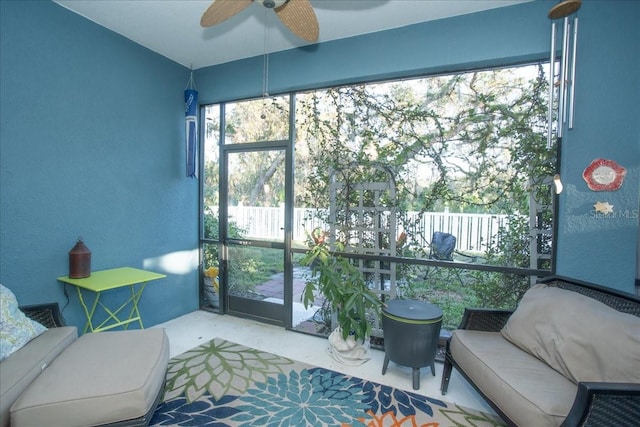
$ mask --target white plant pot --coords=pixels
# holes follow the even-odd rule
[[[329,353],[335,360],[342,364],[350,366],[356,366],[362,364],[371,359],[370,352],[370,340],[367,339],[360,342],[356,341],[352,335],[349,335],[345,341],[342,336],[342,331],[340,327],[336,327],[330,335],[328,339],[329,343]]]

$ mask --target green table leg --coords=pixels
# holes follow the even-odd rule
[[[136,284],[130,285],[131,296],[115,310],[110,309],[100,301],[101,292],[97,292],[90,309],[87,306],[81,291],[79,287],[77,288],[80,302],[87,317],[87,322],[84,329],[84,333],[91,332],[98,332],[107,330],[121,326],[127,330],[130,323],[137,321],[142,330],[144,327],[138,307],[138,303],[146,286],[147,282],[140,283],[137,291],[135,288]],[[95,327],[94,325],[94,317],[98,304],[107,315],[108,317]],[[121,320],[118,316],[130,303],[131,309],[129,312],[128,318]]]
[[[97,305],[99,301],[100,293],[96,293],[96,296],[93,302],[90,311],[85,303],[80,287],[76,287],[79,299],[84,311],[87,318],[87,321],[84,328],[83,333],[87,333],[87,331],[95,332],[92,321]]]
[[[146,286],[147,282],[139,283],[139,288],[136,292],[135,285],[131,285],[130,288],[131,292],[131,296],[132,308],[129,315],[129,319],[137,318],[139,323],[140,329],[144,329],[144,324],[143,326],[142,319],[138,307],[138,303]],[[129,326],[127,325],[125,329]]]

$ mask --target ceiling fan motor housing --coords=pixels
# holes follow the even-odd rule
[[[256,0],[261,3],[262,3],[263,6],[267,8],[276,8],[281,6],[289,0]]]

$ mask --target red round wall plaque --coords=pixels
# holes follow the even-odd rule
[[[626,172],[625,168],[617,164],[615,161],[600,158],[592,161],[590,165],[583,171],[583,177],[591,191],[617,191],[621,186]]]

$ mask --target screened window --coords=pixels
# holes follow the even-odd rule
[[[299,253],[310,245],[309,234],[316,230],[327,234],[329,239],[345,244],[345,251],[365,255],[357,262],[381,295],[435,300],[450,311],[448,327],[459,321],[463,306],[514,306],[533,278],[552,270],[553,236],[553,198],[551,179],[556,169],[556,147],[548,148],[546,135],[548,83],[544,63],[499,69],[483,70],[405,80],[345,86],[294,94],[296,109],[290,113],[284,98],[224,103],[225,143],[230,144],[289,138],[289,114],[294,114],[295,130],[294,216],[292,240]],[[219,138],[220,105],[205,107],[206,132],[203,213],[215,212],[217,200],[209,186],[217,182],[216,155]],[[272,220],[265,208],[246,224],[237,224],[240,231],[252,227],[267,231]],[[285,190],[271,185],[268,175],[252,177],[268,186],[272,194]],[[204,239],[215,238],[215,232],[204,226]]]

